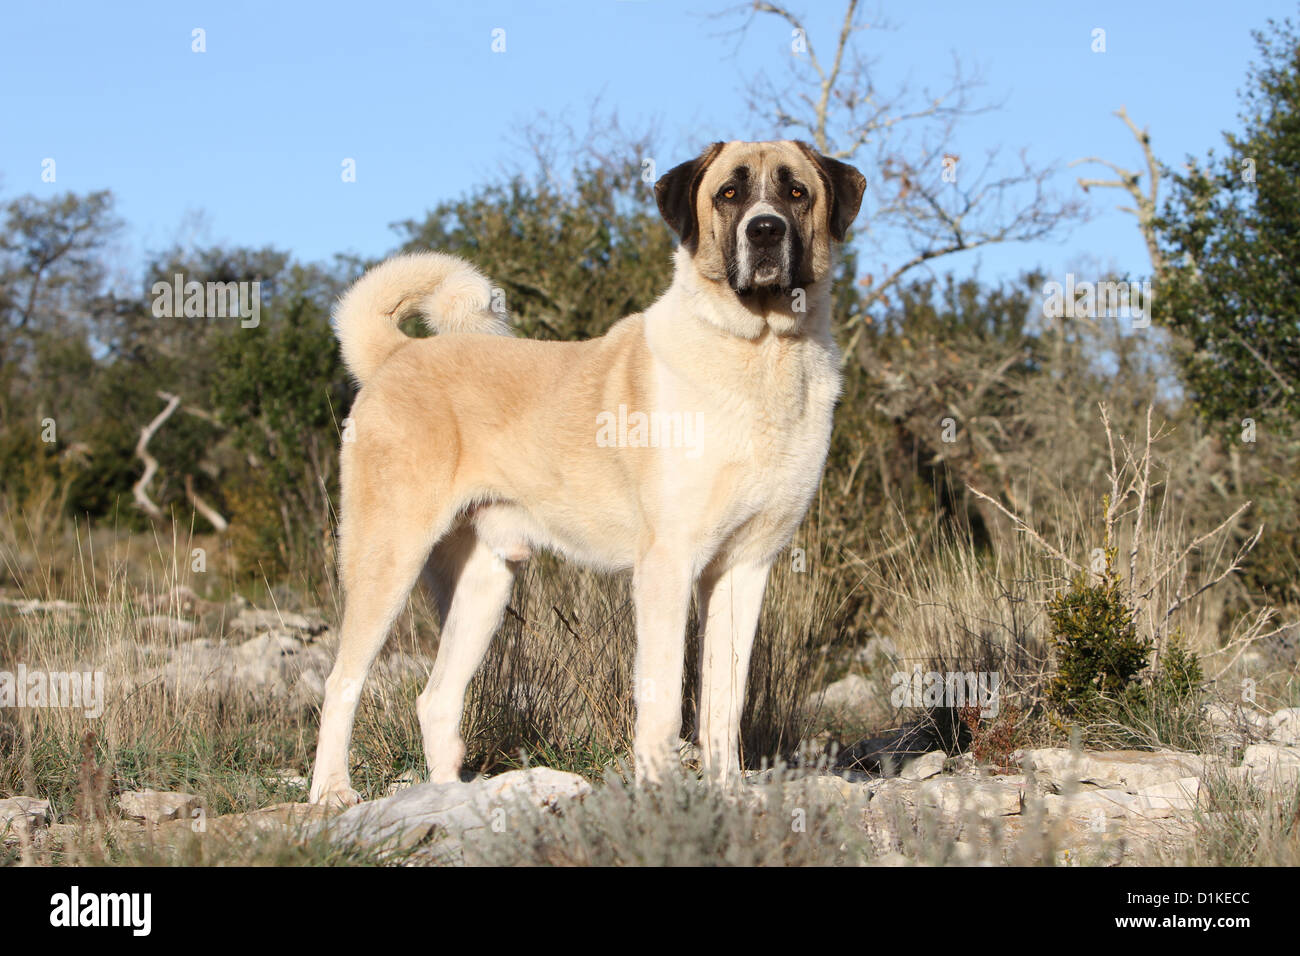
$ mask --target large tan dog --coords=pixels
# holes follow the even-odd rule
[[[364,275],[339,303],[335,317],[344,361],[362,385],[341,450],[341,574],[346,604],[337,662],[327,682],[310,799],[353,802],[347,754],[362,682],[422,571],[443,617],[438,658],[417,706],[430,780],[458,780],[464,747],[459,732],[465,691],[504,615],[516,566],[536,548],[549,548],[600,569],[633,569],[637,642],[635,756],[638,773],[654,780],[675,757],[681,710],[685,634],[692,587],[697,588],[702,634],[699,742],[709,776],[723,780],[738,768],[739,727],[751,650],[770,564],[789,543],[820,482],[840,380],[829,312],[833,241],[842,240],[858,210],[866,181],[855,168],[819,155],[805,143],[717,143],[655,184],[660,213],[680,237],[672,285],[646,312],[622,319],[602,338],[575,344],[512,339],[502,317],[490,310],[492,287],[468,263],[436,252],[394,258]],[[403,336],[395,322],[416,308],[437,335],[419,340]]]

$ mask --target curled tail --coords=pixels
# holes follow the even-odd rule
[[[435,333],[469,332],[511,335],[505,316],[491,310],[492,289],[488,279],[468,262],[451,255],[435,252],[420,252],[394,257],[369,270],[341,297],[334,311],[335,329],[344,362],[357,381],[364,385],[396,349],[409,340],[396,324],[411,311],[419,310],[427,327]]]

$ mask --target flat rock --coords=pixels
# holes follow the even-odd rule
[[[1076,752],[1063,748],[1046,748],[1025,751],[1023,763],[1027,774],[1032,774],[1039,788],[1047,792],[1059,793],[1074,784],[1101,789],[1112,789],[1135,793],[1145,788],[1190,777],[1203,777],[1210,768],[1223,765],[1221,758],[1171,752],[1119,751],[1095,752]]]
[[[322,698],[325,680],[333,663],[332,652],[320,643],[310,643],[288,630],[270,630],[235,645],[202,637],[173,647],[156,648],[165,661],[133,677],[134,685],[156,684],[176,694],[208,693],[251,696],[266,700],[283,700],[294,704],[309,705],[319,703]],[[399,653],[382,657],[372,669],[367,687],[374,687],[384,680],[402,680],[411,676],[424,677],[429,671],[429,660]]]
[[[1025,786],[1007,782],[1008,778],[977,779],[964,777],[937,777],[920,783],[916,798],[918,806],[936,810],[946,816],[957,817],[972,813],[984,818],[1020,814],[1023,804]]]
[[[500,821],[508,824],[510,811],[523,805],[552,808],[566,801],[580,798],[591,792],[591,785],[579,775],[546,768],[531,768],[467,782],[429,783],[414,786],[389,797],[355,806],[318,827],[326,829],[333,841],[381,845],[391,848],[414,846],[440,828],[458,839],[467,833],[492,826]]]
[[[1253,744],[1245,749],[1241,766],[1244,775],[1257,786],[1272,790],[1290,787],[1300,780],[1300,748],[1285,747],[1269,743]]]
[[[48,825],[51,818],[50,801],[28,796],[18,796],[0,800],[0,836],[28,833]]]
[[[1074,817],[1126,818],[1135,816],[1153,820],[1169,818],[1195,810],[1201,784],[1197,778],[1189,777],[1184,779],[1154,785],[1135,793],[1120,789],[1083,789],[1067,796],[1050,794],[1042,798],[1049,815],[1067,814]]]
[[[178,819],[159,825],[156,835],[158,839],[175,841],[190,833],[201,836],[215,836],[222,839],[231,839],[252,834],[304,834],[312,827],[338,813],[340,808],[319,804],[297,803],[279,803],[252,812],[227,814],[209,818]]]
[[[923,781],[937,776],[941,774],[948,759],[947,755],[941,751],[933,751],[910,760],[903,767],[899,775],[903,778],[909,780]]]
[[[250,609],[241,610],[230,623],[230,630],[250,634],[268,630],[286,630],[313,635],[328,629],[323,620],[298,613],[274,610]]]
[[[1275,712],[1267,721],[1267,734],[1270,741],[1285,747],[1300,747],[1300,708],[1287,708]]]
[[[126,791],[119,796],[119,808],[124,816],[143,821],[150,824],[156,824],[176,820],[189,820],[195,812],[203,807],[203,798],[195,795],[181,792],[158,791],[148,789],[141,791]]]

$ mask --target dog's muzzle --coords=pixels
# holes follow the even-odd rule
[[[750,216],[741,223],[737,246],[737,264],[732,285],[737,292],[743,294],[758,290],[775,288],[788,289],[792,286],[794,268],[790,225],[784,217],[764,210]]]

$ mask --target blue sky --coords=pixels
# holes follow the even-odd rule
[[[309,260],[347,251],[375,257],[395,246],[391,222],[420,215],[440,199],[459,196],[521,159],[519,131],[541,113],[582,124],[597,96],[630,128],[656,123],[671,165],[703,142],[766,133],[744,110],[745,82],[767,71],[782,77],[790,50],[789,27],[771,18],[758,18],[742,41],[719,34],[738,21],[706,19],[697,12],[730,5],[646,0],[372,3],[7,3],[0,22],[0,197],[112,188],[128,230],[118,256],[123,269],[139,268],[145,254],[184,236],[208,242],[279,246]],[[998,145],[1009,158],[1024,146],[1037,162],[1061,161],[1097,153],[1137,169],[1142,161],[1125,127],[1110,113],[1121,105],[1150,128],[1158,156],[1169,163],[1221,144],[1221,130],[1236,126],[1237,96],[1254,53],[1250,30],[1295,13],[1295,3],[1263,0],[1238,8],[1218,2],[919,2],[882,4],[895,30],[865,34],[864,49],[876,58],[883,88],[908,78],[915,86],[941,85],[953,53],[984,72],[986,96],[1004,105],[963,123],[954,144],[964,156]],[[1137,273],[1146,270],[1145,251],[1131,219],[1114,209],[1121,196],[1093,192],[1094,220],[1051,241],[989,250],[946,261],[941,267],[997,279],[1037,265],[1056,272],[1086,261]],[[795,3],[824,53],[841,16],[840,3]],[[1107,29],[1107,53],[1092,53],[1090,32]],[[191,53],[191,29],[205,29],[207,53]],[[357,160],[357,182],[341,182],[343,158]],[[42,159],[57,162],[57,183],[41,182]],[[492,53],[492,29],[506,29],[506,53]],[[1079,170],[1063,170],[1054,185],[1069,192]],[[901,262],[907,249],[883,250]]]

